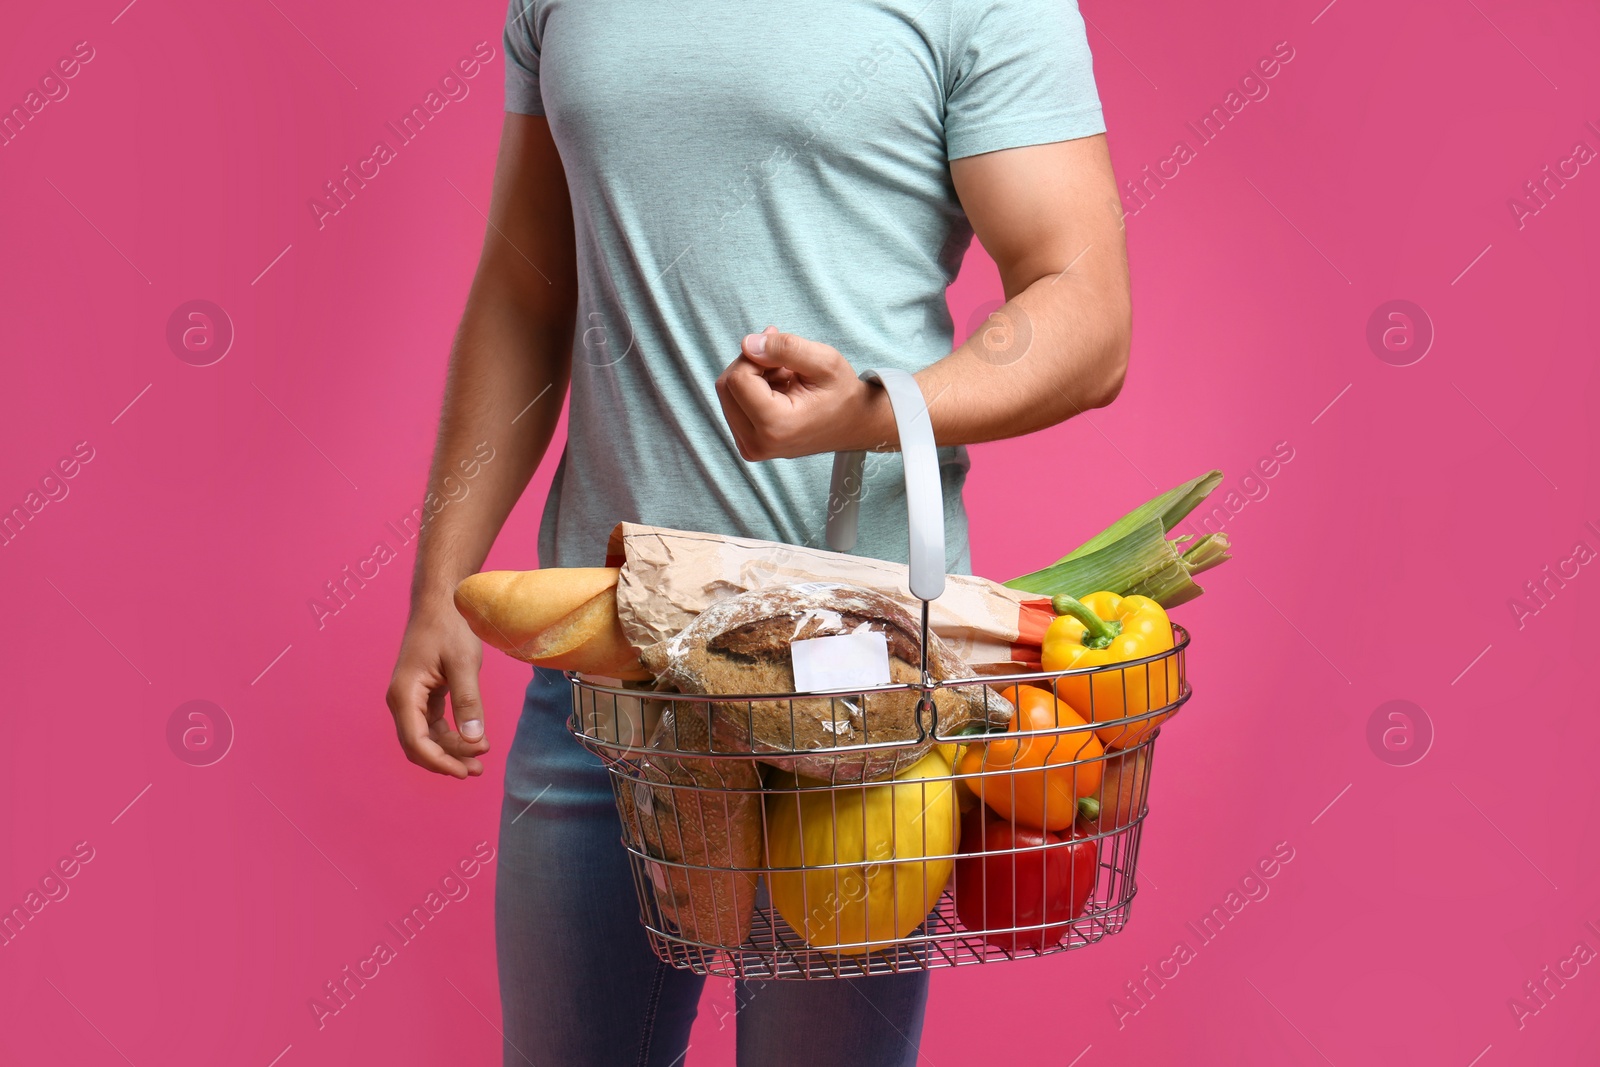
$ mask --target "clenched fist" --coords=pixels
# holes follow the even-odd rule
[[[745,336],[740,354],[717,379],[716,387],[724,413],[742,456],[749,461],[797,457],[844,450],[893,448],[899,442],[881,389],[861,380],[844,357],[835,348],[768,326],[764,332]]]

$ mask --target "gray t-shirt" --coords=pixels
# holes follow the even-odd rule
[[[511,0],[506,29],[507,111],[547,116],[565,168],[575,221],[579,293],[567,443],[545,506],[538,542],[541,566],[599,565],[612,525],[621,520],[822,547],[832,457],[827,455],[749,463],[740,458],[713,387],[718,374],[738,355],[742,336],[770,325],[834,346],[854,366],[919,370],[948,354],[955,339],[945,296],[973,236],[948,172],[951,159],[1013,147],[1075,139],[1104,131],[1082,19],[1073,0],[816,0],[798,5],[757,0]],[[904,562],[908,535],[899,455],[869,455],[856,553]],[[964,447],[940,449],[950,571],[971,571],[961,493],[969,462]]]

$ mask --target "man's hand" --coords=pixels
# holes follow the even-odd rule
[[[717,379],[716,388],[726,418],[742,456],[749,461],[795,457],[854,449],[894,447],[898,440],[879,389],[857,378],[857,373],[836,349],[769,326],[764,332],[745,336],[740,354]]]
[[[478,758],[490,748],[485,736],[483,708],[479,696],[478,676],[482,658],[482,645],[449,601],[415,608],[409,620],[386,698],[403,749],[410,761],[428,770],[462,779],[482,775],[484,767]],[[444,714],[447,696],[454,716],[454,728]]]

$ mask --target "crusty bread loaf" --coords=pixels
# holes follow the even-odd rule
[[[496,647],[515,649],[531,640],[552,624],[601,592],[616,587],[619,576],[619,568],[551,568],[523,571],[487,571],[473,574],[459,583],[455,596],[457,607],[473,628],[486,641]]]
[[[649,873],[661,917],[687,940],[709,946],[735,947],[746,941],[751,930],[762,851],[762,810],[761,781],[755,761],[665,756],[676,749],[710,751],[701,705],[686,704],[665,709],[648,747],[664,754],[644,757],[639,764],[643,781],[624,781],[619,792],[628,840],[667,864],[649,863]]]
[[[920,627],[897,601],[874,591],[840,583],[810,582],[740,593],[715,602],[677,635],[644,652],[644,664],[658,676],[658,686],[702,694],[788,693],[795,689],[789,644],[798,640],[869,630],[883,633],[888,647],[892,682],[920,682]],[[931,744],[931,730],[947,736],[976,721],[1003,726],[1013,713],[1010,703],[993,691],[977,684],[934,691],[935,717],[918,716],[919,693],[913,690],[869,693],[846,697],[715,702],[711,706],[713,751],[751,752],[764,762],[808,776],[838,781],[873,780],[891,776],[921,758]],[[936,634],[930,634],[929,671],[935,681],[975,677]],[[822,750],[905,741],[906,745],[830,754]]]
[[[624,637],[616,606],[617,568],[553,568],[529,571],[492,571],[471,575],[457,586],[455,604],[472,631],[487,643],[516,658],[545,667],[627,679],[647,679],[636,652]]]

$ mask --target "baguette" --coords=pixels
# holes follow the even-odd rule
[[[455,605],[474,633],[486,643],[516,658],[543,667],[635,680],[649,678],[623,634],[616,607],[617,568],[552,568],[528,571],[492,571],[471,575],[456,587]]]

